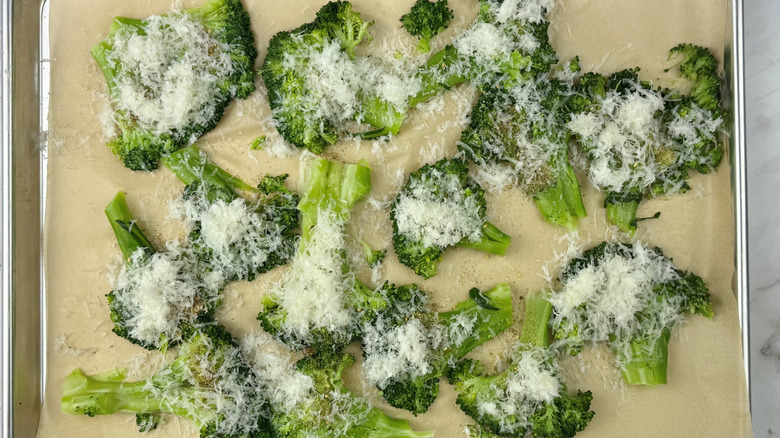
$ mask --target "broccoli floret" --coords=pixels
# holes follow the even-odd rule
[[[370,245],[363,241],[361,241],[361,246],[363,247],[365,256],[366,262],[370,268],[374,268],[378,266],[383,262],[386,255],[387,249],[376,250],[372,249]]]
[[[579,219],[587,215],[582,199],[580,186],[573,169],[568,159],[570,132],[567,126],[571,112],[573,95],[571,82],[552,78],[509,87],[484,89],[472,111],[470,124],[462,133],[458,147],[471,160],[481,166],[497,165],[510,167],[517,175],[521,186],[534,200],[546,221],[571,229],[576,229]],[[579,70],[576,58],[573,63],[568,64],[573,74]]]
[[[412,107],[450,89],[459,83],[470,81],[479,87],[499,84],[503,87],[526,82],[549,73],[550,67],[558,62],[558,56],[549,41],[546,10],[541,9],[536,17],[529,16],[523,2],[516,2],[513,9],[500,0],[480,0],[480,13],[470,28],[463,31],[455,37],[453,44],[432,55],[428,63],[419,69],[417,75],[422,89],[408,101]],[[484,37],[485,32],[505,42],[505,47],[483,49],[477,41]]]
[[[429,278],[436,274],[437,267],[446,248],[453,246],[465,247],[503,256],[510,243],[511,238],[486,220],[486,202],[483,189],[469,176],[466,161],[455,158],[441,160],[433,164],[427,164],[411,174],[400,194],[393,200],[390,217],[393,223],[393,245],[400,262],[413,269],[415,273],[425,278]]]
[[[682,56],[680,75],[694,82],[690,95],[666,89],[652,89],[649,84],[640,81],[637,68],[623,70],[608,76],[591,73],[582,75],[577,86],[572,108],[574,113],[569,127],[575,132],[591,163],[589,177],[594,186],[607,193],[605,204],[608,220],[632,236],[636,230],[636,213],[640,200],[646,196],[662,196],[686,191],[690,188],[686,181],[691,169],[701,173],[710,173],[722,161],[723,151],[718,132],[723,124],[725,113],[719,109],[720,95],[720,80],[717,75],[717,62],[712,54],[706,49],[688,44],[681,44],[671,50],[670,60]]]
[[[639,244],[608,243],[604,242],[571,261],[560,277],[562,290],[548,296],[554,307],[553,327],[556,339],[561,341],[570,354],[577,354],[585,344],[606,342],[616,354],[617,362],[627,383],[633,385],[653,385],[666,383],[669,339],[672,330],[684,320],[686,312],[697,313],[709,318],[713,316],[708,289],[701,278],[692,273],[680,270],[657,248],[649,248]],[[635,303],[631,306],[616,308],[605,304],[602,296],[620,294],[620,301]],[[620,290],[613,289],[615,284],[620,284]],[[571,299],[575,295],[588,298]]]
[[[363,164],[349,165],[321,159],[312,162],[307,169],[305,180],[305,191],[297,207],[301,215],[301,238],[291,267],[280,282],[264,295],[263,310],[257,315],[264,329],[291,348],[297,349],[309,346],[319,349],[336,349],[360,337],[361,317],[387,305],[381,291],[373,291],[358,281],[347,260],[345,229],[353,206],[370,192],[370,168]]]
[[[512,319],[511,291],[507,283],[502,283],[484,293],[475,288],[471,290],[470,299],[460,303],[451,311],[438,313],[426,308],[426,294],[413,287],[411,299],[397,299],[364,329],[364,355],[363,370],[369,381],[379,388],[383,396],[391,406],[409,411],[416,415],[427,411],[438,395],[440,378],[451,363],[461,358],[474,348],[498,335],[511,325]]]
[[[454,17],[453,11],[448,7],[447,0],[439,0],[435,1],[427,0],[417,0],[409,12],[401,17],[402,26],[412,35],[419,38],[419,43],[416,49],[421,53],[428,53],[430,50],[430,39],[437,35],[447,28],[450,22]]]
[[[109,415],[119,412],[138,413],[137,424],[143,427],[156,424],[158,413],[169,413],[187,418],[198,426],[201,438],[270,437],[270,411],[256,385],[257,378],[246,364],[232,337],[222,326],[210,325],[188,333],[186,341],[180,345],[176,359],[150,378],[140,381],[127,381],[125,370],[116,370],[89,376],[77,369],[64,379],[61,406],[64,413],[79,415]]]
[[[353,120],[370,125],[376,128],[358,135],[369,138],[397,133],[405,117],[406,104],[398,105],[383,99],[376,94],[376,84],[372,84],[366,78],[369,69],[378,69],[365,59],[355,59],[355,48],[364,40],[368,39],[367,29],[374,22],[364,22],[348,1],[334,1],[327,4],[318,12],[315,20],[291,31],[278,32],[269,43],[268,52],[261,68],[261,74],[269,92],[269,99],[276,127],[284,139],[297,147],[307,149],[314,153],[320,153],[328,146],[336,142],[346,123]],[[333,72],[326,74],[322,72],[323,68],[337,68],[342,70],[338,79],[341,89],[347,89],[353,94],[350,99],[342,93],[338,96],[332,96]]]
[[[338,436],[352,438],[374,437],[379,438],[424,438],[433,436],[433,431],[417,432],[412,430],[407,421],[389,417],[381,411],[372,407],[363,399],[353,394],[343,385],[342,374],[355,360],[350,354],[332,351],[322,351],[299,360],[296,364],[297,371],[311,378],[313,385],[311,393],[290,410],[274,414],[272,421],[277,438],[325,437]]]
[[[118,276],[116,289],[107,294],[111,320],[114,324],[113,333],[147,349],[155,349],[164,344],[175,344],[180,338],[183,327],[211,322],[219,302],[218,290],[202,287],[204,274],[197,256],[186,247],[158,253],[137,224],[126,202],[125,194],[120,191],[106,208],[105,212],[124,257],[125,263]]]
[[[257,55],[248,15],[239,0],[210,0],[202,6],[167,15],[150,17],[142,20],[118,17],[112,22],[109,35],[94,47],[91,52],[106,77],[118,135],[108,143],[109,147],[132,170],[155,170],[161,157],[196,139],[216,126],[232,98],[246,98],[254,89],[254,63]],[[188,80],[188,91],[195,87],[196,93],[183,96],[179,90],[185,88],[177,83],[183,80]]]
[[[450,370],[448,378],[458,392],[456,401],[460,408],[477,422],[476,436],[489,436],[493,434],[506,437],[524,437],[531,434],[538,438],[570,438],[585,429],[595,414],[589,410],[593,393],[578,391],[576,395],[569,394],[565,384],[561,381],[560,370],[553,351],[549,348],[548,324],[551,313],[551,304],[538,295],[526,297],[525,303],[526,309],[524,325],[519,341],[513,348],[512,355],[506,370],[494,375],[483,375],[483,365],[476,361],[464,360]]]
[[[175,152],[163,158],[162,163],[169,169],[186,185],[182,199],[187,222],[191,229],[189,241],[206,269],[221,282],[219,289],[228,283],[239,280],[253,280],[256,276],[286,263],[294,254],[297,238],[293,231],[298,227],[297,196],[283,186],[286,175],[278,177],[267,177],[255,188],[217,166],[201,151],[194,145]],[[257,200],[247,200],[239,195],[239,191],[252,195]]]

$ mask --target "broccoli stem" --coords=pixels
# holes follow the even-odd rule
[[[153,413],[164,412],[182,416],[192,415],[183,409],[175,407],[154,396],[147,386],[147,381],[131,382],[125,382],[125,374],[123,370],[110,371],[90,376],[84,375],[80,369],[76,369],[63,381],[63,395],[61,401],[61,407],[64,412],[70,414],[84,414],[89,416],[100,415],[110,415],[120,411],[138,413]]]
[[[174,152],[161,158],[161,162],[179,179],[186,185],[200,183],[206,185],[208,200],[223,199],[229,202],[237,197],[235,190],[241,190],[254,193],[259,193],[259,189],[250,185],[239,178],[232,175],[209,160],[195,144]]]
[[[622,357],[620,361],[626,361],[621,371],[624,379],[629,385],[655,385],[667,383],[668,349],[668,345],[670,337],[670,329],[664,329],[661,337],[656,340],[653,346],[648,345],[653,340],[640,340],[631,342],[631,354],[629,358]]]
[[[609,192],[606,197],[604,205],[606,209],[606,215],[608,222],[619,227],[622,230],[633,236],[637,228],[637,212],[639,204],[642,198],[642,194],[637,191],[630,191],[625,193]]]
[[[508,283],[500,283],[491,289],[483,293],[473,289],[478,295],[458,304],[453,310],[439,314],[439,320],[442,325],[449,326],[460,315],[466,314],[475,317],[475,324],[471,335],[461,344],[455,347],[452,352],[455,358],[460,359],[476,347],[491,339],[511,326],[513,317],[512,310],[511,290]]]
[[[125,260],[129,260],[134,253],[140,249],[144,249],[149,254],[154,253],[155,250],[152,244],[136,224],[136,222],[127,204],[124,192],[118,192],[111,202],[105,207],[105,212],[123,255]]]
[[[374,438],[430,438],[434,437],[434,431],[415,431],[411,429],[407,420],[393,418],[388,416],[378,409],[374,408],[369,411],[367,423],[359,429],[371,432],[367,436]]]
[[[549,346],[548,324],[552,311],[552,307],[551,303],[542,297],[541,294],[529,294],[525,299],[525,318],[519,340],[522,343],[543,347]]]
[[[377,128],[377,129],[358,134],[360,137],[369,139],[376,138],[391,134],[395,135],[398,133],[406,117],[405,113],[400,111],[389,102],[376,98],[372,98],[363,102],[362,107],[364,111],[362,121]]]
[[[534,200],[546,221],[550,223],[562,226],[570,230],[575,230],[578,225],[578,219],[587,216],[587,214],[582,199],[580,186],[571,166],[567,163],[564,168],[559,174],[554,184],[546,188],[533,196]]]
[[[371,185],[370,174],[370,168],[364,163],[352,165],[320,159],[309,164],[306,185],[306,189],[298,205],[298,209],[301,213],[302,240],[299,246],[299,253],[303,250],[313,228],[317,222],[319,211],[329,211],[334,213],[340,221],[346,222],[354,205],[369,193]]]
[[[500,256],[504,256],[511,242],[511,237],[503,232],[490,222],[485,222],[482,227],[482,238],[478,241],[475,242],[465,239],[457,243],[456,246],[469,248]]]
[[[450,45],[435,54],[431,56],[425,67],[418,73],[421,83],[421,91],[416,95],[411,97],[408,103],[410,108],[427,101],[439,94],[448,90],[456,85],[468,80],[467,76],[458,74],[454,71],[446,71],[450,66],[459,61],[457,50]]]

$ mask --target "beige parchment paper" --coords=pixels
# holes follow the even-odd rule
[[[76,366],[89,373],[126,366],[140,376],[153,371],[161,358],[112,334],[105,295],[110,289],[110,279],[120,260],[119,251],[102,209],[122,189],[146,233],[158,247],[183,233],[167,215],[167,202],[181,192],[182,184],[166,169],[148,173],[130,172],[107,150],[99,116],[105,102],[98,96],[105,91],[104,80],[88,50],[105,35],[113,16],[143,17],[168,11],[171,0],[54,0],[51,5],[52,84],[45,255],[47,288],[46,393],[38,437],[138,437],[132,414],[95,418],[65,415],[60,411],[61,381]],[[715,318],[692,317],[671,339],[668,386],[624,388],[606,350],[585,351],[580,358],[563,360],[568,388],[593,390],[595,418],[580,437],[751,437],[751,432],[736,303],[733,290],[733,207],[727,158],[712,176],[693,175],[689,194],[642,202],[640,217],[663,211],[659,220],[642,222],[638,238],[661,248],[682,268],[696,271],[711,288]],[[668,49],[683,41],[710,47],[720,58],[724,48],[727,0],[557,0],[551,19],[550,36],[563,61],[579,54],[584,71],[608,72],[641,65],[641,77],[658,85],[680,85],[673,73],[664,73]],[[398,263],[391,249],[387,256],[385,277],[398,284],[416,282],[432,293],[442,310],[465,298],[470,286],[489,287],[500,281],[510,281],[515,301],[515,325],[497,340],[471,354],[491,364],[522,327],[522,295],[546,287],[542,269],[574,239],[562,229],[545,223],[529,198],[514,187],[488,197],[489,219],[514,239],[506,258],[492,257],[465,249],[449,249],[436,277],[424,282]],[[475,91],[466,84],[412,114],[399,135],[385,145],[348,141],[328,149],[326,157],[352,162],[365,158],[374,169],[372,198],[358,206],[350,228],[375,247],[391,247],[387,203],[407,174],[423,163],[452,155]],[[251,151],[248,144],[259,135],[268,135],[270,144],[279,139],[268,123],[269,110],[262,90],[245,101],[232,104],[217,129],[197,142],[215,162],[252,183],[266,174],[289,173],[291,185],[298,181],[300,156],[273,157],[266,151]],[[271,35],[311,20],[324,0],[244,0],[253,22],[260,63]],[[255,318],[263,291],[279,277],[282,267],[251,281],[228,286],[219,318],[237,337],[261,329]],[[470,419],[456,408],[454,390],[443,380],[440,395],[428,413],[415,417],[389,407],[368,390],[376,405],[392,415],[409,419],[417,430],[435,429],[437,437],[458,437]],[[353,0],[364,18],[377,21],[373,28],[377,43],[387,36],[407,37],[397,21],[414,0]],[[596,243],[607,237],[602,197],[580,176],[589,216],[580,222],[579,241]],[[172,418],[148,437],[197,436],[197,432],[185,421]],[[456,13],[454,27],[466,27],[476,14],[475,0],[449,0]],[[350,370],[349,386],[362,393],[357,366]],[[434,41],[434,50],[448,41],[455,30],[450,29]],[[199,2],[187,0],[174,5],[185,9]]]

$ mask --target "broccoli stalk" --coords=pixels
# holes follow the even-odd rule
[[[221,200],[228,202],[238,198],[236,191],[240,190],[256,194],[261,192],[258,188],[252,186],[217,166],[204,155],[196,145],[192,145],[162,158],[161,163],[186,185],[190,186],[195,184],[200,185],[206,190],[207,197],[210,202]]]
[[[430,39],[437,35],[448,27],[449,23],[454,17],[453,11],[447,6],[447,0],[429,1],[431,0],[417,0],[409,12],[401,17],[401,21],[402,25],[410,34],[419,38],[419,43],[416,49],[421,53],[428,53],[430,50]]]
[[[570,395],[560,378],[560,371],[553,352],[549,350],[549,338],[548,325],[552,310],[551,304],[540,295],[533,294],[525,298],[525,318],[522,331],[507,370],[495,375],[483,375],[483,367],[481,363],[471,360],[460,361],[447,376],[458,392],[456,401],[460,408],[477,421],[476,432],[518,438],[532,435],[537,438],[571,438],[584,429],[594,416],[594,412],[589,410],[593,393],[578,391],[576,395]],[[538,387],[548,393],[543,397],[519,392],[513,389],[518,385],[528,386],[536,384],[526,380],[543,376],[558,382],[555,389]],[[479,409],[482,405],[492,406],[491,414]],[[504,404],[514,404],[511,408],[505,410]],[[538,368],[529,371],[529,365]]]
[[[547,222],[565,227],[570,230],[576,230],[579,219],[588,216],[582,200],[580,186],[573,169],[567,160],[557,173],[555,181],[532,196],[538,208]]]
[[[126,262],[130,261],[132,255],[141,248],[150,255],[156,251],[152,244],[137,225],[135,220],[126,202],[126,197],[124,192],[118,192],[110,203],[105,207],[105,212],[123,255]]]
[[[162,413],[169,413],[189,419],[201,429],[200,434],[202,438],[217,438],[244,437],[257,438],[270,436],[270,429],[264,416],[268,414],[267,409],[255,391],[255,377],[245,363],[232,337],[222,326],[212,325],[189,334],[187,340],[180,346],[177,358],[165,368],[146,380],[138,381],[127,381],[125,370],[115,370],[87,376],[78,368],[64,379],[61,406],[64,413],[76,415],[110,415],[120,412],[139,413],[138,424],[149,424],[151,419]],[[246,418],[257,418],[256,422],[241,422],[234,424],[224,422],[227,411],[238,412]]]
[[[380,438],[424,438],[433,437],[433,431],[413,431],[407,421],[390,417],[379,410],[370,406],[366,401],[350,392],[343,384],[342,373],[355,361],[351,354],[330,350],[318,352],[299,360],[295,365],[298,371],[312,378],[314,389],[308,398],[287,413],[274,415],[272,422],[277,438],[300,438],[312,436],[341,436],[349,438],[375,437]]]
[[[631,190],[624,193],[608,192],[604,202],[608,222],[615,225],[625,232],[633,235],[637,228],[637,213],[639,204],[643,197],[642,193],[637,190]]]
[[[491,223],[486,221],[482,227],[482,236],[480,240],[476,241],[471,241],[467,239],[462,240],[455,244],[455,246],[473,249],[495,255],[504,256],[511,242],[511,237],[499,229]]]
[[[346,257],[345,227],[349,219],[352,208],[369,193],[371,186],[369,167],[364,164],[351,165],[320,159],[311,162],[307,168],[305,179],[305,191],[297,207],[301,215],[301,238],[291,267],[279,285],[263,296],[263,310],[257,315],[264,329],[292,348],[298,349],[309,346],[319,349],[333,349],[360,337],[361,315],[368,317],[376,306],[382,307],[385,302],[378,291],[371,290],[356,279]],[[300,315],[294,315],[300,322],[294,326],[288,322],[289,310],[283,303],[292,300],[308,300],[313,294],[317,296],[316,302],[323,306],[340,301],[338,312],[342,317],[336,322],[330,321],[332,315],[325,312],[313,312],[305,322],[307,329],[301,329]]]
[[[383,325],[384,330],[392,329],[406,323],[414,317],[423,321],[437,321],[439,327],[445,334],[459,329],[458,324],[465,320],[473,321],[473,325],[465,336],[456,343],[451,343],[448,339],[442,349],[431,352],[431,372],[417,377],[406,375],[391,379],[387,384],[380,388],[383,396],[391,406],[410,411],[415,415],[426,412],[438,396],[439,386],[439,378],[445,374],[451,363],[462,358],[476,347],[490,340],[508,328],[512,322],[512,308],[511,291],[508,283],[501,283],[484,293],[475,288],[470,291],[470,299],[463,301],[450,311],[430,315],[430,311],[423,309],[412,315],[401,314],[394,315],[399,325],[390,327]]]

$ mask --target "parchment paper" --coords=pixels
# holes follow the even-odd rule
[[[98,118],[104,102],[96,96],[105,90],[104,81],[88,51],[103,36],[114,16],[143,17],[168,11],[169,0],[120,1],[60,0],[51,4],[52,87],[46,232],[47,326],[46,394],[39,437],[138,437],[132,414],[95,418],[63,415],[59,402],[63,378],[76,366],[88,373],[129,366],[139,375],[153,371],[160,358],[112,334],[105,295],[110,289],[109,279],[121,256],[102,209],[119,189],[127,192],[130,206],[157,247],[183,233],[167,215],[167,202],[182,191],[182,185],[165,169],[150,173],[130,172],[107,149]],[[641,203],[640,217],[662,210],[661,219],[641,223],[639,239],[662,248],[679,266],[702,275],[713,295],[714,320],[695,316],[671,338],[668,386],[623,389],[606,350],[586,351],[581,358],[564,361],[568,388],[594,391],[593,409],[597,415],[580,437],[751,437],[736,302],[731,285],[734,272],[732,202],[727,158],[713,175],[692,177],[690,193]],[[723,53],[727,1],[723,0],[564,0],[556,2],[550,33],[563,61],[579,53],[584,71],[610,72],[639,64],[642,78],[662,86],[681,82],[665,72],[668,49],[683,41],[707,46],[719,56]],[[515,326],[494,343],[471,354],[491,364],[522,327],[522,296],[547,285],[541,274],[548,261],[568,246],[565,230],[545,223],[529,198],[515,188],[488,197],[489,219],[514,239],[505,259],[463,249],[448,250],[435,278],[424,281],[399,264],[391,249],[387,256],[385,277],[398,284],[416,282],[433,294],[441,310],[463,299],[471,286],[488,287],[503,280],[511,282],[516,306]],[[364,157],[374,167],[372,199],[359,205],[351,228],[376,247],[389,247],[391,229],[385,204],[409,172],[424,163],[452,155],[475,91],[463,85],[422,110],[414,111],[398,136],[384,146],[350,141],[329,148],[326,156],[352,162]],[[271,143],[278,138],[266,121],[270,111],[263,93],[257,91],[246,101],[232,104],[217,129],[197,142],[215,162],[252,183],[266,174],[290,173],[292,185],[298,180],[299,157],[274,158],[264,151],[251,151],[248,144],[259,135],[268,135]],[[274,33],[310,21],[324,0],[244,0],[251,15],[261,62],[268,41]],[[280,268],[251,282],[231,285],[225,292],[225,304],[218,318],[237,336],[261,329],[255,318],[263,291],[280,275]],[[435,429],[438,437],[457,437],[471,420],[454,405],[455,392],[442,380],[441,394],[428,413],[415,417],[388,407],[378,398],[375,404],[393,415],[408,418],[417,430]],[[373,19],[378,43],[387,34],[403,35],[398,20],[414,1],[354,0],[354,5],[365,19]],[[580,176],[589,216],[580,223],[581,240],[596,243],[607,237],[602,196]],[[197,436],[188,423],[172,418],[149,437]],[[476,14],[475,0],[449,0],[456,13],[455,26],[465,27]],[[350,370],[350,386],[361,393],[357,367]],[[452,28],[434,41],[434,50],[452,37]],[[185,8],[198,3],[188,0],[176,5]]]

